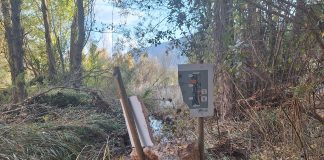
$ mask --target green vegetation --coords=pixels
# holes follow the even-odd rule
[[[214,91],[215,116],[205,119],[206,159],[321,159],[324,154],[324,98],[324,51],[324,14],[322,1],[308,0],[138,0],[124,0],[120,1],[100,0],[1,0],[0,35],[0,159],[108,159],[119,158],[129,154],[131,149],[112,73],[113,67],[119,66],[128,95],[138,95],[147,108],[150,116],[163,123],[159,136],[155,137],[159,151],[175,157],[187,142],[196,140],[196,119],[189,116],[188,109],[183,103],[177,80],[177,71],[171,56],[183,56],[190,63],[203,61],[214,65],[214,86],[208,89]],[[106,5],[105,11],[112,9],[112,24],[105,24],[97,21],[95,16],[97,4]],[[162,48],[168,43],[165,53],[156,57],[148,55],[153,46]],[[128,20],[119,24],[116,15],[121,19],[130,16],[136,20],[130,24]],[[109,44],[104,43],[108,37]]]

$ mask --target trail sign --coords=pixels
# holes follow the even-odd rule
[[[213,96],[213,65],[209,64],[182,64],[178,66],[178,79],[183,98],[183,100],[188,106],[190,110],[190,115],[194,117],[205,117],[214,115]]]

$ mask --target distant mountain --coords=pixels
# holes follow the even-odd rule
[[[154,45],[151,46],[143,49],[143,51],[148,53],[149,57],[153,58],[157,58],[162,64],[168,63],[166,64],[172,66],[170,67],[177,66],[177,64],[182,64],[187,62],[188,60],[189,59],[185,56],[181,56],[181,50],[178,48],[173,48],[172,50],[172,44],[171,46],[170,42],[164,42],[156,46]]]

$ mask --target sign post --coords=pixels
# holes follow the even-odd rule
[[[200,154],[200,160],[204,160],[204,142],[203,121],[204,121],[203,117],[211,116],[214,115],[213,98],[213,73],[214,75],[213,69],[213,65],[209,64],[182,64],[178,66],[178,78],[181,91],[183,96],[183,100],[188,106],[190,110],[190,115],[194,117],[198,117],[198,143]]]

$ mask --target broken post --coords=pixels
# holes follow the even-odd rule
[[[130,106],[130,102],[129,102],[127,94],[124,86],[123,83],[119,67],[114,67],[113,76],[114,76],[116,85],[118,88],[120,98],[123,104],[122,106],[125,111],[125,115],[127,118],[127,122],[129,125],[130,131],[131,131],[130,135],[131,134],[133,138],[136,151],[140,159],[140,160],[144,160],[145,158],[145,157],[138,134],[136,128],[133,115],[133,112]]]

